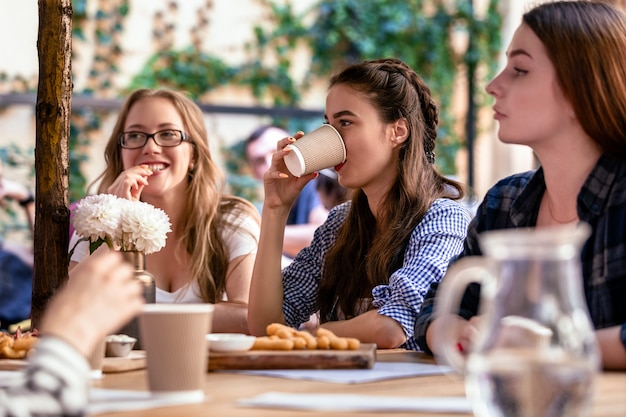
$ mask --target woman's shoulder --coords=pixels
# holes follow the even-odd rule
[[[436,198],[433,202],[424,216],[422,220],[416,227],[416,229],[433,228],[435,224],[437,228],[445,226],[446,229],[450,228],[462,230],[466,229],[472,217],[468,209],[459,202],[448,198]]]
[[[465,217],[470,218],[470,214],[467,208],[460,202],[452,199],[443,197],[435,199],[427,211],[427,215],[439,214],[456,214]]]
[[[223,218],[231,222],[236,219],[242,217],[256,221],[260,223],[260,215],[256,207],[249,201],[237,196],[223,196],[222,199],[219,210],[222,214]]]
[[[349,200],[345,202],[331,208],[327,217],[327,222],[331,221],[332,222],[338,222],[342,223],[348,215],[351,207],[352,202]]]

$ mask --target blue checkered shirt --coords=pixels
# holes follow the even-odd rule
[[[587,222],[592,228],[593,232],[584,246],[581,255],[584,293],[593,324],[598,329],[622,325],[621,340],[626,348],[626,162],[616,160],[604,154],[599,160],[585,182],[577,198],[577,208],[580,221]],[[541,169],[511,176],[498,182],[486,195],[468,229],[468,236],[461,256],[482,255],[477,241],[479,233],[489,230],[535,226],[541,200],[545,190],[544,173]],[[433,306],[437,287],[435,283],[429,291],[417,321],[415,332],[418,343],[423,350],[429,351],[425,338],[426,329],[432,320]],[[467,319],[477,313],[480,288],[478,284],[472,284],[468,288],[463,298],[459,314]]]
[[[416,317],[430,284],[442,278],[451,259],[461,251],[470,217],[466,210],[459,204],[449,199],[436,199],[419,224],[415,227],[406,248],[402,267],[391,274],[388,280],[389,284],[376,286],[372,292],[374,306],[378,309],[378,313],[392,318],[402,325],[408,339],[403,348],[418,350],[413,334]],[[325,223],[316,230],[313,241],[309,247],[303,249],[289,266],[282,271],[284,291],[283,311],[287,325],[297,327],[308,320],[310,316],[318,311],[317,300],[317,293],[325,256],[334,243],[340,228],[347,216],[350,206],[350,201],[334,208],[330,213]],[[346,262],[359,262],[356,260],[346,260]]]

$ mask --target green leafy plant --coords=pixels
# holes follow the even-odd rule
[[[393,0],[320,0],[301,13],[297,13],[290,2],[285,3],[266,0],[261,3],[267,7],[267,20],[254,28],[255,40],[246,46],[250,58],[241,65],[228,67],[219,58],[197,52],[197,47],[180,52],[162,51],[153,57],[131,85],[157,86],[162,85],[189,90],[197,97],[222,85],[228,83],[250,87],[252,95],[260,100],[270,99],[275,106],[299,106],[304,92],[317,80],[326,79],[334,69],[343,64],[382,57],[395,57],[403,60],[417,70],[430,87],[440,107],[440,139],[437,162],[444,173],[452,174],[456,171],[454,161],[458,149],[463,146],[462,127],[452,109],[456,81],[460,71],[465,70],[472,76],[480,65],[485,65],[488,74],[493,72],[500,47],[500,29],[502,20],[497,8],[498,0],[490,0],[485,15],[480,17],[474,12],[471,1],[411,0],[400,2]],[[309,70],[303,80],[295,80],[292,74],[295,51],[299,48],[307,48],[311,53]],[[466,50],[460,50],[456,44],[464,38],[468,39]],[[480,93],[473,91],[479,105],[483,104]]]
[[[454,174],[456,152],[465,145],[463,115],[453,114],[452,103],[459,73],[482,73],[486,79],[494,70],[501,44],[500,33],[502,18],[498,10],[498,0],[489,0],[487,9],[481,14],[475,13],[472,0],[319,0],[301,12],[296,12],[290,1],[258,0],[265,8],[264,19],[254,29],[254,40],[246,46],[248,60],[238,65],[230,65],[221,57],[202,51],[202,36],[210,20],[213,4],[209,0],[198,9],[198,22],[191,27],[192,43],[186,48],[173,49],[173,35],[176,25],[177,1],[167,2],[167,12],[158,12],[154,17],[153,39],[157,51],[127,86],[116,87],[115,80],[123,50],[121,38],[132,3],[128,0],[98,0],[94,36],[90,37],[84,32],[88,18],[87,0],[73,0],[73,35],[77,42],[93,39],[94,55],[86,86],[81,93],[102,96],[116,96],[138,87],[166,87],[186,90],[199,102],[206,93],[228,84],[248,87],[252,95],[261,102],[269,102],[278,107],[298,107],[308,89],[326,79],[337,66],[360,60],[387,57],[400,58],[416,69],[429,85],[440,107],[440,140],[436,150],[438,167],[446,174]],[[80,163],[87,158],[81,149],[89,143],[90,133],[99,129],[101,113],[80,108],[72,118],[70,145],[70,200],[79,198],[85,194],[85,178],[80,170]],[[223,150],[231,160],[228,165],[230,183],[245,196],[249,182],[241,171],[242,164],[231,159],[241,157],[241,150],[234,146]],[[310,54],[309,70],[303,78],[295,78],[293,61],[299,48],[306,48]],[[273,122],[287,126],[291,130],[306,129],[313,121],[303,118],[298,119],[275,116]],[[33,83],[21,77],[10,78],[0,73],[0,83],[10,83],[21,91],[35,91]],[[472,90],[472,96],[478,107],[485,105],[484,94]]]
[[[34,183],[35,171],[33,149],[25,150],[14,144],[0,147],[0,162],[3,166],[2,175],[6,175],[6,168],[11,168],[18,169],[24,172],[27,178]],[[8,233],[16,232],[25,235],[30,235],[30,227],[27,223],[20,219],[20,214],[15,209],[15,205],[9,204],[0,204],[0,241]]]

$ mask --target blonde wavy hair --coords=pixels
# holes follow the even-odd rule
[[[229,254],[222,238],[221,230],[225,227],[232,229],[240,227],[241,215],[251,216],[259,222],[258,210],[249,202],[239,197],[226,194],[226,186],[225,175],[212,158],[208,144],[208,136],[204,123],[203,113],[195,103],[181,92],[166,90],[139,89],[131,93],[124,103],[115,126],[109,138],[104,154],[106,165],[105,171],[94,182],[101,180],[97,193],[105,193],[119,175],[124,170],[118,138],[123,131],[129,111],[135,103],[145,98],[161,98],[169,100],[176,108],[181,115],[186,132],[191,140],[195,164],[189,174],[182,221],[184,231],[180,243],[190,256],[191,262],[190,271],[192,276],[198,279],[202,297],[205,302],[215,303],[222,300],[225,290],[225,283],[229,260]]]

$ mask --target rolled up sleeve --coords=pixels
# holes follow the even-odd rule
[[[402,267],[391,275],[388,285],[377,286],[373,291],[374,306],[378,308],[378,312],[396,320],[403,328],[407,336],[407,341],[404,347],[413,350],[421,350],[416,341],[414,335],[416,320],[431,284],[435,282],[439,282],[446,272],[449,262],[462,251],[470,217],[466,210],[454,201],[441,199],[435,201],[425,216],[412,233],[405,255]]]

